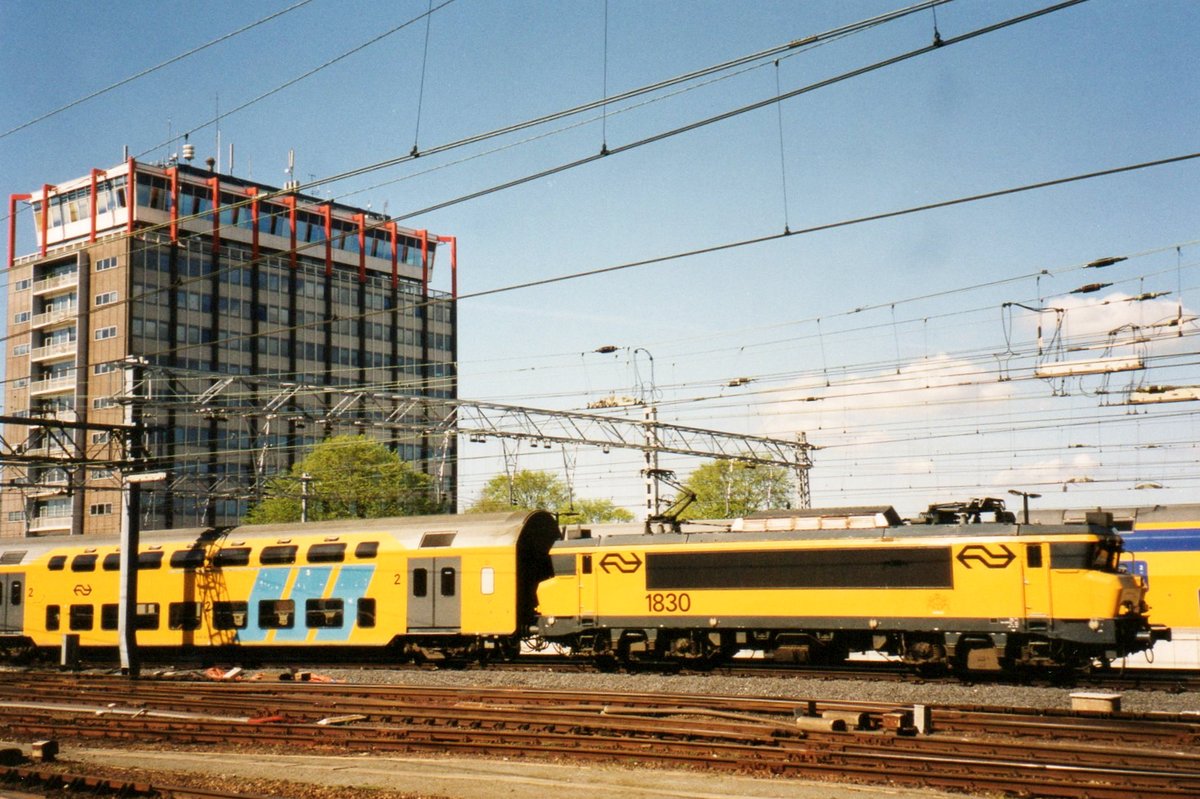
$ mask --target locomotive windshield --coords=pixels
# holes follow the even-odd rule
[[[1120,552],[1120,545],[1114,542],[1072,542],[1068,543],[1051,543],[1051,569],[1080,569],[1095,570],[1113,573],[1117,572],[1117,564]]]

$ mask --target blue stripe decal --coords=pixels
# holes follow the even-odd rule
[[[282,598],[290,571],[290,566],[280,568],[260,568],[248,602],[247,627],[238,632],[238,640],[242,642],[264,642],[269,631],[259,627],[259,601],[264,600],[272,600]]]
[[[343,566],[332,590],[332,598],[340,598],[344,600],[343,627],[318,629],[314,639],[319,642],[340,641],[348,641],[356,622],[358,600],[363,597],[374,573],[375,566]]]
[[[289,598],[295,601],[294,625],[292,629],[281,629],[276,631],[275,640],[279,642],[301,642],[305,640],[309,632],[305,624],[305,606],[308,599],[321,598],[332,574],[332,567],[308,567],[300,569]]]
[[[1164,529],[1140,530],[1123,533],[1126,549],[1136,554],[1147,552],[1171,552],[1175,551],[1192,552],[1200,551],[1200,528],[1190,527]]]

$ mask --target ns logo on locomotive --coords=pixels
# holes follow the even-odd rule
[[[1135,573],[1109,517],[1019,525],[997,500],[939,509],[921,523],[907,524],[889,507],[783,511],[653,533],[633,524],[562,530],[546,511],[143,532],[137,558],[136,637],[144,658],[258,663],[273,659],[400,661],[434,655],[455,660],[508,660],[545,647],[608,665],[635,661],[715,664],[749,652],[788,662],[838,662],[857,652],[880,653],[919,666],[972,670],[1078,667],[1125,658],[1170,640],[1170,631],[1148,610],[1146,574]],[[0,646],[12,653],[56,652],[65,635],[77,636],[84,656],[114,658],[118,643],[119,553],[117,540],[48,537],[0,542]]]

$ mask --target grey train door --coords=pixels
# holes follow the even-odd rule
[[[23,619],[25,590],[25,578],[23,574],[0,574],[0,633],[18,633],[23,631]]]
[[[458,629],[461,624],[461,557],[444,557],[440,558],[410,558],[408,565],[409,588],[407,624],[409,631],[427,629]]]

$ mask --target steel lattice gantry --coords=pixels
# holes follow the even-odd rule
[[[256,489],[273,473],[286,468],[272,452],[271,442],[285,425],[319,426],[327,430],[382,429],[428,440],[430,449],[445,457],[453,437],[460,435],[476,441],[489,438],[647,451],[786,467],[796,475],[796,506],[810,508],[809,475],[812,448],[802,434],[792,441],[688,427],[648,419],[638,420],[593,413],[549,410],[479,401],[415,396],[403,392],[281,382],[247,375],[231,376],[144,365],[133,389],[134,402],[149,416],[161,416],[168,412],[200,416],[218,414],[225,418],[241,420],[248,442],[256,454]]]

